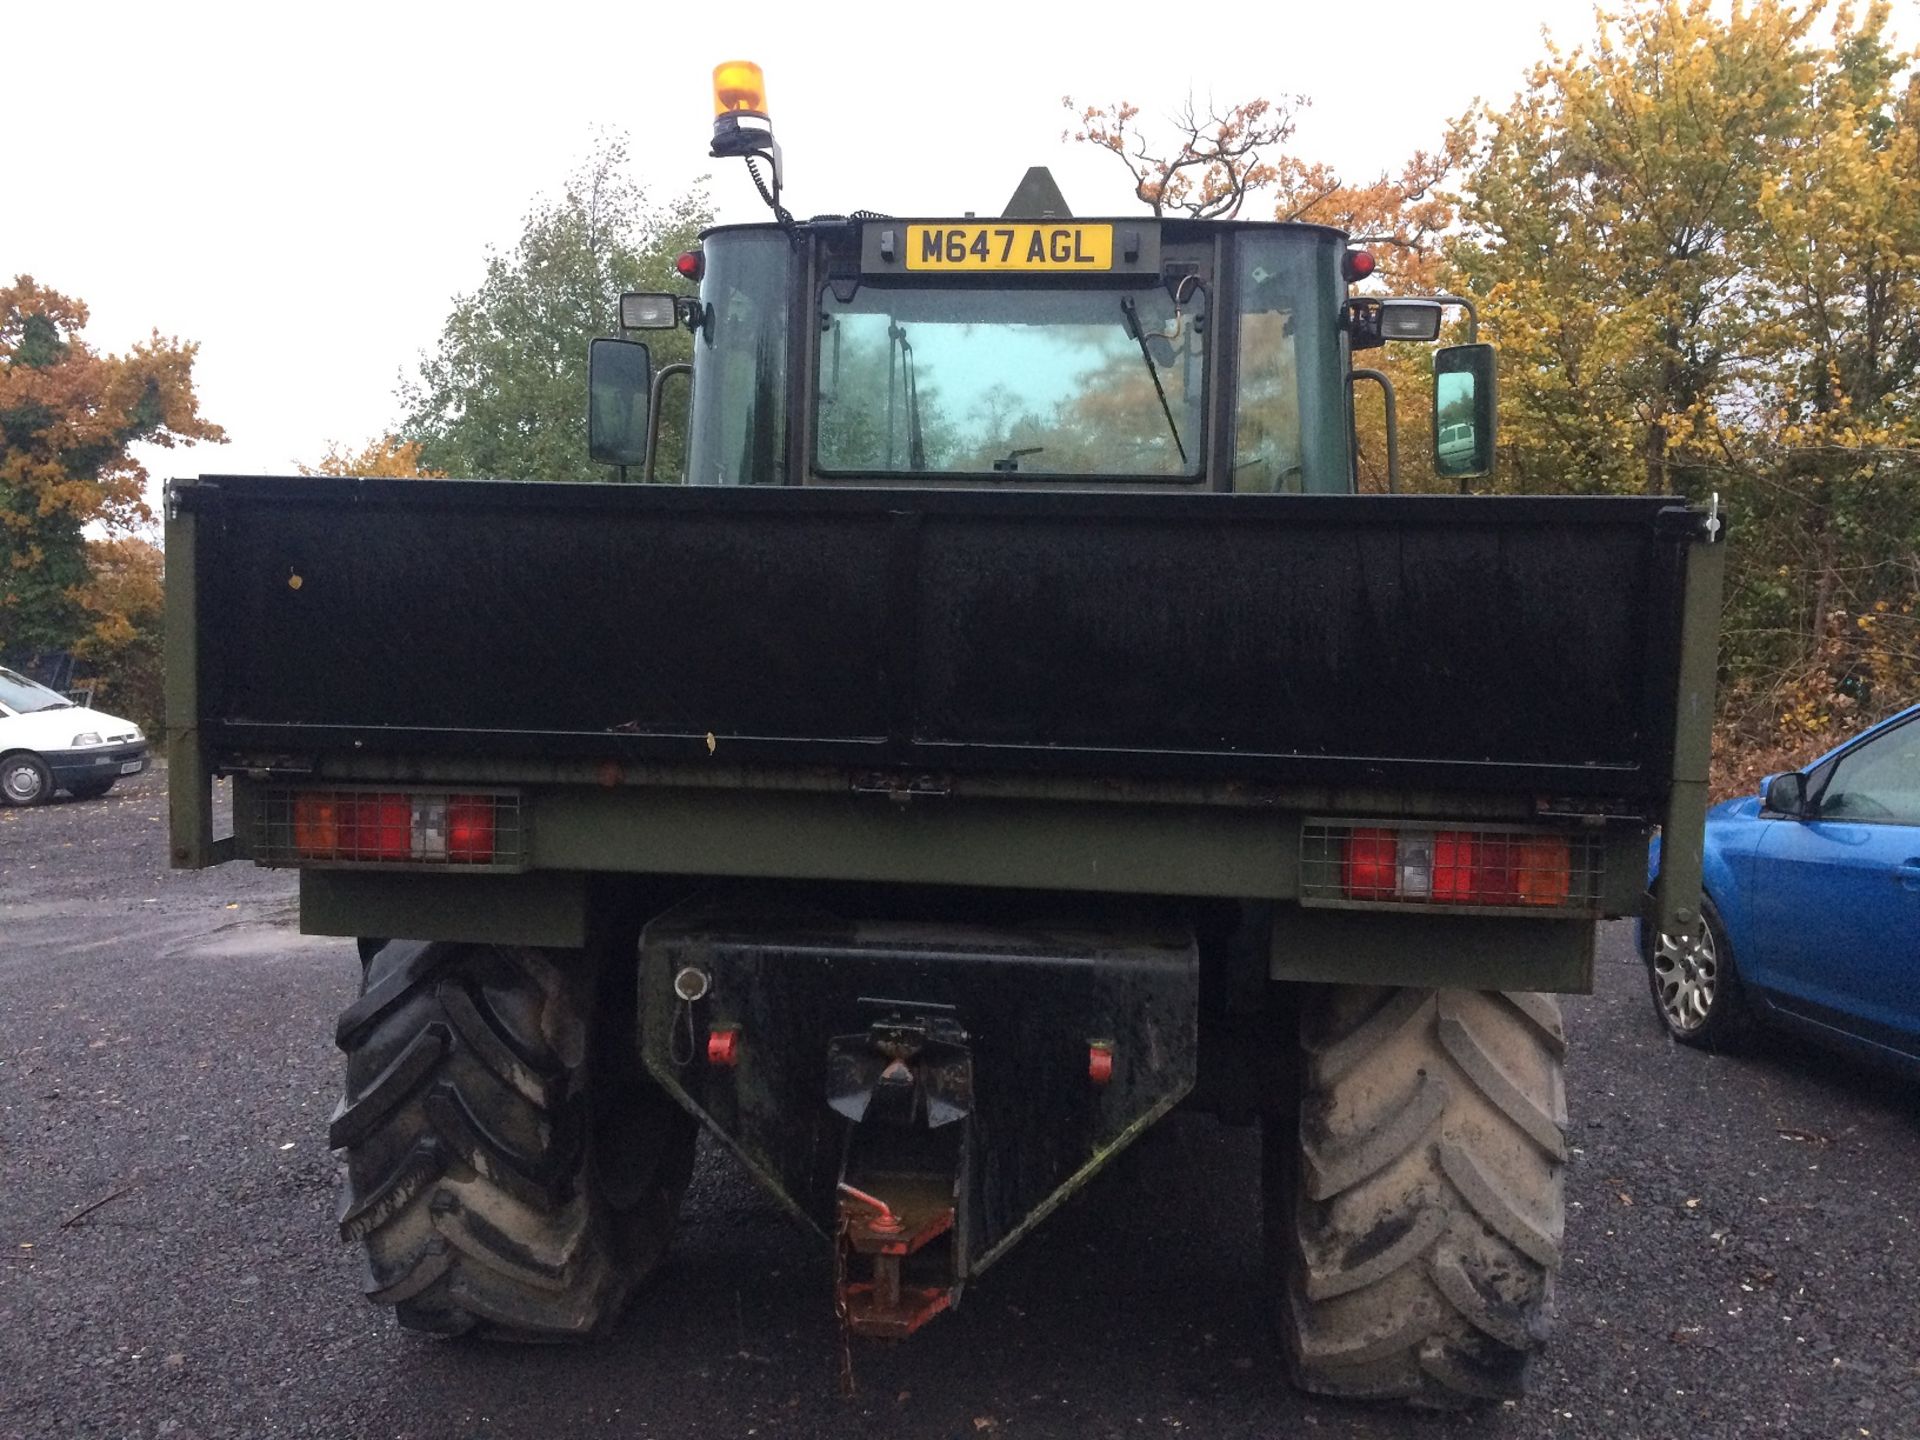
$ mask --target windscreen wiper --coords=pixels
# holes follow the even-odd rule
[[[904,325],[889,324],[888,439],[890,469],[893,461],[895,357],[893,346],[897,344],[902,369],[901,386],[907,401],[907,417],[909,468],[913,471],[924,471],[927,467],[924,439],[913,352]]]
[[[1124,296],[1120,301],[1129,334],[1137,341],[1168,423],[1170,432],[1183,465],[1187,463],[1187,457],[1170,404],[1148,345],[1144,330],[1140,323],[1136,304],[1131,296]]]

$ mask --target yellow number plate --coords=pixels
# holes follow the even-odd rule
[[[905,263],[910,271],[1106,271],[1112,268],[1113,238],[1111,225],[1005,223],[937,226],[907,225]]]

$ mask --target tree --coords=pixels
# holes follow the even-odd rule
[[[143,536],[127,535],[86,542],[88,578],[77,594],[88,624],[71,648],[86,677],[99,681],[99,703],[153,731],[164,715],[164,566],[161,548]]]
[[[1062,102],[1078,119],[1065,137],[1114,152],[1135,180],[1135,194],[1158,216],[1174,211],[1200,218],[1236,218],[1251,201],[1276,220],[1339,228],[1374,250],[1382,264],[1367,289],[1426,294],[1442,287],[1445,269],[1442,243],[1458,221],[1457,201],[1441,188],[1468,155],[1473,133],[1464,122],[1451,125],[1435,150],[1418,150],[1398,168],[1359,182],[1345,180],[1331,167],[1284,150],[1309,99],[1296,94],[1277,101],[1259,98],[1199,112],[1191,100],[1166,122],[1167,135],[1154,135],[1140,122],[1140,108],[1127,100],[1081,108],[1068,96]],[[1389,374],[1398,395],[1403,434],[1425,434],[1430,421],[1431,355],[1392,348],[1369,355],[1367,363]],[[1361,488],[1386,488],[1384,408],[1363,403],[1356,415]],[[1424,447],[1408,445],[1401,459],[1409,488],[1452,488],[1434,477]]]
[[[703,189],[658,207],[629,175],[626,141],[604,135],[558,199],[535,204],[512,251],[489,254],[480,288],[456,299],[433,352],[422,356],[417,375],[401,382],[398,394],[405,413],[399,438],[418,446],[416,461],[432,470],[459,476],[598,481],[610,473],[587,457],[584,431],[589,340],[613,331],[622,292],[677,288],[674,261],[712,218]],[[683,451],[679,411],[672,408],[663,418],[662,478],[677,476]],[[689,359],[690,336],[676,329],[649,335],[656,365]]]
[[[318,475],[396,478],[446,478],[446,472],[424,467],[421,457],[422,443],[387,434],[371,440],[358,451],[349,451],[336,442],[329,441],[325,455],[313,466],[301,464],[296,467],[302,475]]]
[[[1591,44],[1542,62],[1511,107],[1482,116],[1486,129],[1468,176],[1465,234],[1452,252],[1460,284],[1487,297],[1485,320],[1502,348],[1503,468],[1509,488],[1721,495],[1734,520],[1723,650],[1731,743],[1780,747],[1783,762],[1824,741],[1836,717],[1864,701],[1881,710],[1920,683],[1913,618],[1920,582],[1920,116],[1909,56],[1889,48],[1885,5],[1835,11],[1830,38],[1815,33],[1822,7],[1761,0],[1722,12],[1707,0],[1674,0],[1603,20]]]
[[[1135,195],[1159,217],[1171,210],[1204,219],[1233,219],[1250,195],[1273,184],[1279,173],[1275,164],[1261,155],[1290,139],[1296,129],[1296,112],[1310,103],[1301,95],[1276,102],[1259,98],[1223,109],[1210,101],[1205,111],[1198,110],[1190,94],[1183,108],[1168,121],[1173,133],[1171,141],[1150,137],[1138,123],[1140,108],[1124,100],[1101,106],[1079,107],[1070,95],[1062,98],[1063,107],[1077,116],[1077,125],[1062,136],[1114,152],[1135,179]]]
[[[191,373],[198,346],[154,335],[123,356],[99,354],[80,336],[88,320],[87,306],[22,276],[0,291],[0,649],[20,657],[71,649],[89,632],[87,527],[119,535],[153,519],[143,497],[148,471],[129,451],[137,441],[171,447],[180,440],[224,441],[223,431],[200,415]]]

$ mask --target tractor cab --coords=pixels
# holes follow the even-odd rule
[[[688,366],[653,368],[641,334],[682,325],[694,334],[685,482],[704,485],[935,485],[950,487],[1346,494],[1355,489],[1354,382],[1373,379],[1386,387],[1391,434],[1394,405],[1386,376],[1353,366],[1354,353],[1393,340],[1435,341],[1446,305],[1469,306],[1453,297],[1391,299],[1350,293],[1373,269],[1372,256],[1329,227],[1143,216],[1075,218],[1044,169],[1030,171],[999,217],[888,218],[866,212],[796,221],[779,204],[779,159],[760,87],[717,79],[716,155],[743,154],[777,218],[774,223],[714,227],[678,264],[696,294],[631,294],[621,299],[621,337],[594,341],[589,432],[594,458],[653,475],[665,386]],[[1467,343],[1436,355],[1436,467],[1463,479],[1489,471],[1493,452],[1493,347]]]

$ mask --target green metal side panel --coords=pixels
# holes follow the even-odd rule
[[[164,625],[166,658],[165,701],[166,706],[165,747],[168,768],[170,859],[172,868],[196,870],[234,858],[233,838],[214,839],[211,776],[201,729],[198,634],[199,619],[195,519],[191,511],[168,504],[164,536],[166,575]]]
[[[1592,921],[1520,919],[1443,915],[1405,915],[1321,910],[1282,906],[1274,918],[1270,974],[1274,980],[1375,985],[1591,993],[1596,927]]]
[[[588,912],[587,876],[577,873],[471,876],[309,869],[300,875],[300,928],[304,934],[403,938],[573,948],[587,944]]]
[[[1062,804],[1039,801],[972,801],[950,796],[901,803],[881,796],[839,793],[568,790],[543,792],[534,806],[533,845],[535,868],[770,878],[839,880],[1250,898],[1289,898],[1297,892],[1299,817],[1289,812],[1199,806]]]
[[[1673,745],[1674,773],[1663,827],[1661,869],[1656,896],[1656,922],[1660,931],[1674,936],[1691,933],[1700,918],[1705,814],[1707,808],[1719,632],[1725,564],[1725,543],[1717,539],[1692,546],[1688,557],[1682,630],[1682,647]]]

